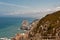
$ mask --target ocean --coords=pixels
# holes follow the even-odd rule
[[[25,31],[20,29],[22,21],[26,19],[27,21],[28,19],[29,23],[33,23],[31,22],[36,19],[32,18],[29,18],[17,17],[0,17],[0,38],[4,38],[5,37],[9,38],[14,37],[16,33],[23,33]]]

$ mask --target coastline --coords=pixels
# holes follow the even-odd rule
[[[7,22],[9,20],[10,22],[7,23],[11,23],[11,21],[13,22],[15,21],[16,22],[15,25],[9,25],[9,26],[7,26],[7,28],[4,28],[2,27],[2,29],[0,29],[0,38],[8,38],[8,39],[11,39],[11,37],[14,37],[16,33],[24,33],[26,31],[22,30],[20,28],[21,27],[21,23],[25,18],[24,19],[22,18],[22,19],[18,18],[15,20],[15,18],[13,19],[10,18],[10,19],[6,18],[6,24]],[[34,19],[33,18],[26,18],[31,23]],[[4,23],[5,20],[5,17],[0,20],[4,19],[4,21],[1,22]],[[10,21],[10,20],[12,20]],[[14,20],[14,21],[13,20]],[[8,24],[7,24],[8,25]]]
[[[49,40],[54,40],[58,39],[59,40],[60,38],[60,24],[59,26],[60,22],[60,11],[56,11],[58,12],[55,12],[51,14],[49,14],[44,17],[43,18],[36,21],[33,21],[31,25],[31,29],[28,31],[22,34],[17,33],[15,37],[11,39],[14,40],[46,40],[44,39]],[[50,22],[53,21],[55,22]],[[52,19],[51,20],[51,18],[52,18]],[[52,26],[52,24],[53,24],[53,25]],[[55,26],[56,25],[58,26]]]

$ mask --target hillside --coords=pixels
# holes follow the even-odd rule
[[[60,11],[58,11],[47,15],[41,19],[35,20],[32,22],[30,26],[31,26],[31,29],[25,33],[21,34],[17,33],[15,37],[11,39],[14,40],[37,40],[48,39],[52,39],[56,40],[54,39],[60,40]]]
[[[48,39],[56,38],[56,36],[60,37],[60,11],[58,11],[47,15],[41,19],[40,18],[39,22],[34,25],[37,25],[31,28],[34,28],[30,30],[29,35],[31,40],[38,40],[42,38],[45,39],[49,38]]]

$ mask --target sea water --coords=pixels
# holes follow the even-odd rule
[[[17,17],[0,17],[0,38],[4,38],[5,37],[9,38],[14,37],[16,33],[23,33],[25,31],[23,30],[20,29],[22,21],[25,19],[29,21],[30,24],[34,19],[35,18],[29,18]]]

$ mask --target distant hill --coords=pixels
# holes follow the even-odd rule
[[[42,38],[46,39],[47,38],[51,39],[52,38],[56,38],[52,36],[56,36],[60,37],[60,11],[58,11],[47,15],[38,21],[39,22],[34,25],[37,25],[33,27],[32,25],[33,30],[32,28],[29,32],[29,36],[31,37],[31,40],[39,40],[41,37],[39,36],[42,36]]]

